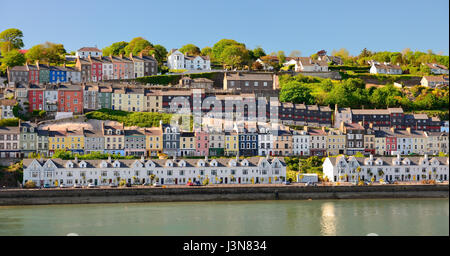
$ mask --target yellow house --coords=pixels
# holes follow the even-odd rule
[[[158,91],[147,91],[145,95],[145,102],[144,111],[149,112],[160,112],[160,111],[162,108],[162,96],[161,91],[157,90]]]
[[[239,152],[239,137],[237,133],[235,132],[225,132],[225,136],[224,137],[225,141],[224,143],[225,147],[224,151],[226,156],[234,156],[238,154]]]
[[[64,150],[68,149],[67,142],[68,142],[68,138],[66,136],[67,132],[68,131],[64,130],[59,131],[55,130],[53,131],[49,131],[49,147],[50,155],[52,155],[55,151],[60,150]]]
[[[124,148],[125,135],[124,134],[124,128],[123,124],[117,125],[108,125],[103,122],[102,125],[102,132],[105,139],[105,152],[107,153],[125,155]]]
[[[386,151],[386,138],[383,136],[382,135],[378,136],[376,134],[375,139],[375,154],[378,155],[385,155]]]
[[[66,139],[66,146],[69,150],[77,152],[80,152],[84,150],[84,137],[85,139],[84,133],[84,129],[80,129],[76,130],[68,130],[66,133],[67,138]]]
[[[372,131],[372,133],[368,133],[364,135],[364,147],[366,152],[370,152],[371,154],[375,153],[375,135]]]
[[[160,153],[161,153],[163,148],[162,147],[163,142],[162,135],[162,131],[160,127],[155,127],[151,128],[146,128],[145,131],[146,141],[146,145],[147,155],[150,156],[157,156],[159,152]]]
[[[345,153],[346,143],[346,135],[341,131],[337,129],[330,129],[327,134],[326,142],[327,152],[330,155],[336,155],[343,154]]]
[[[144,111],[144,102],[146,101],[144,95],[144,89],[132,88],[114,88],[112,95],[112,102],[111,107],[115,110],[120,110],[133,112],[137,112]]]

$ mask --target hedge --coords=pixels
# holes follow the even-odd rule
[[[118,110],[104,109],[99,110],[86,113],[86,117],[89,119],[106,120],[111,120],[123,123],[126,126],[152,127],[158,127],[161,119],[164,124],[169,124],[172,116],[173,115],[165,113],[145,112],[130,112]]]
[[[10,118],[8,119],[4,119],[0,120],[0,126],[3,127],[17,127],[19,124],[19,119],[17,118]]]
[[[134,81],[142,83],[156,84],[163,85],[174,84],[178,84],[180,79],[181,79],[182,75],[156,75],[154,76],[150,76],[142,77],[134,79]],[[201,73],[185,74],[193,78],[205,78],[212,79],[217,72],[204,72],[206,73]]]

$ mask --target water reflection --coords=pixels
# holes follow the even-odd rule
[[[301,201],[292,200],[282,201],[197,202],[116,204],[34,206],[0,207],[0,235],[65,235],[75,233],[82,236],[91,235],[166,235],[205,236],[223,235],[227,236],[244,235],[284,235],[305,236],[324,235],[328,236],[351,235],[364,236],[373,232],[381,236],[390,235],[449,235],[449,199],[375,199],[373,200],[323,200]]]
[[[320,224],[321,228],[321,235],[328,236],[336,236],[336,224],[335,207],[334,202],[327,202],[322,204],[321,211],[322,211]]]

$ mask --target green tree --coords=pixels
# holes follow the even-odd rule
[[[262,47],[259,46],[257,47],[256,48],[252,50],[253,53],[253,57],[255,61],[256,60],[264,56],[266,56],[266,54]]]
[[[3,55],[3,57],[1,60],[2,64],[0,68],[3,72],[4,71],[8,68],[12,68],[11,67],[24,65],[26,61],[25,56],[22,54],[17,50],[11,50]]]
[[[183,46],[178,50],[184,54],[188,55],[192,55],[196,56],[201,54],[200,48],[193,44],[187,44]]]
[[[342,48],[338,50],[333,50],[332,52],[332,56],[336,56],[340,57],[344,59],[345,58],[349,58],[350,55],[349,54],[348,50],[344,48]]]
[[[311,94],[311,89],[307,86],[302,84],[295,81],[291,81],[283,85],[281,89],[279,97],[281,102],[303,103],[308,104],[314,104],[314,99]]]
[[[61,64],[64,62],[65,58],[66,51],[63,45],[50,42],[47,42],[42,45],[43,53],[42,60],[50,64]],[[37,48],[36,52],[39,50]]]
[[[134,38],[129,42],[127,46],[124,47],[125,54],[128,55],[131,53],[135,55],[137,55],[148,46],[153,47],[153,45],[143,37],[138,37]]]
[[[214,45],[212,49],[212,55],[213,59],[220,62],[224,62],[223,57],[223,53],[226,48],[230,46],[243,46],[245,49],[245,45],[234,40],[230,39],[223,39],[214,44]]]
[[[111,55],[116,56],[121,54],[125,54],[125,48],[128,44],[128,43],[124,41],[119,41],[121,42],[116,42],[109,46],[102,49],[103,55],[103,56],[107,56]]]
[[[30,48],[25,55],[26,58],[29,63],[33,63],[38,60],[38,61],[42,61],[44,59],[45,55],[45,49],[43,45],[41,44],[37,45],[36,45]]]
[[[285,62],[286,58],[284,51],[278,51],[277,55],[279,63],[279,64],[283,64]]]
[[[166,48],[164,46],[157,44],[159,45],[154,45],[154,51],[151,53],[154,54],[156,59],[160,65],[166,60],[168,52]]]
[[[242,45],[231,45],[227,47],[223,50],[223,51],[220,58],[223,62],[223,63],[232,67],[240,67],[248,63],[249,59],[249,54],[247,49]]]
[[[199,55],[206,56],[210,56],[211,58],[212,52],[212,48],[210,47],[205,47],[201,50],[201,54]]]
[[[22,38],[23,38],[23,32],[20,30],[15,28],[11,28],[5,30],[0,33],[0,42],[1,50],[3,55],[12,50],[22,48],[24,45]]]
[[[368,50],[366,49],[368,48],[364,48],[361,52],[359,56],[357,57],[361,58],[368,57],[372,55],[372,52]]]

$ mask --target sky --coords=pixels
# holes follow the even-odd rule
[[[192,0],[186,1],[164,0],[107,0],[83,0],[71,1],[49,0],[27,0],[19,5],[14,1],[6,1],[1,4],[2,12],[0,19],[0,31],[10,28],[18,28],[24,32],[25,49],[47,41],[63,44],[68,52],[73,51],[85,46],[96,46],[100,49],[118,41],[128,41],[141,35],[153,44],[161,44],[168,49],[179,48],[188,43],[192,43],[201,48],[207,46],[211,47],[222,38],[233,39],[244,44],[251,49],[260,46],[268,53],[282,50],[288,55],[293,50],[299,50],[302,56],[308,56],[320,50],[324,49],[331,53],[333,49],[345,48],[353,55],[357,55],[364,48],[374,51],[400,51],[405,48],[423,51],[430,49],[434,52],[449,55],[449,0],[382,0],[372,1],[350,0],[335,1],[329,0],[284,0],[280,1],[252,0]]]

